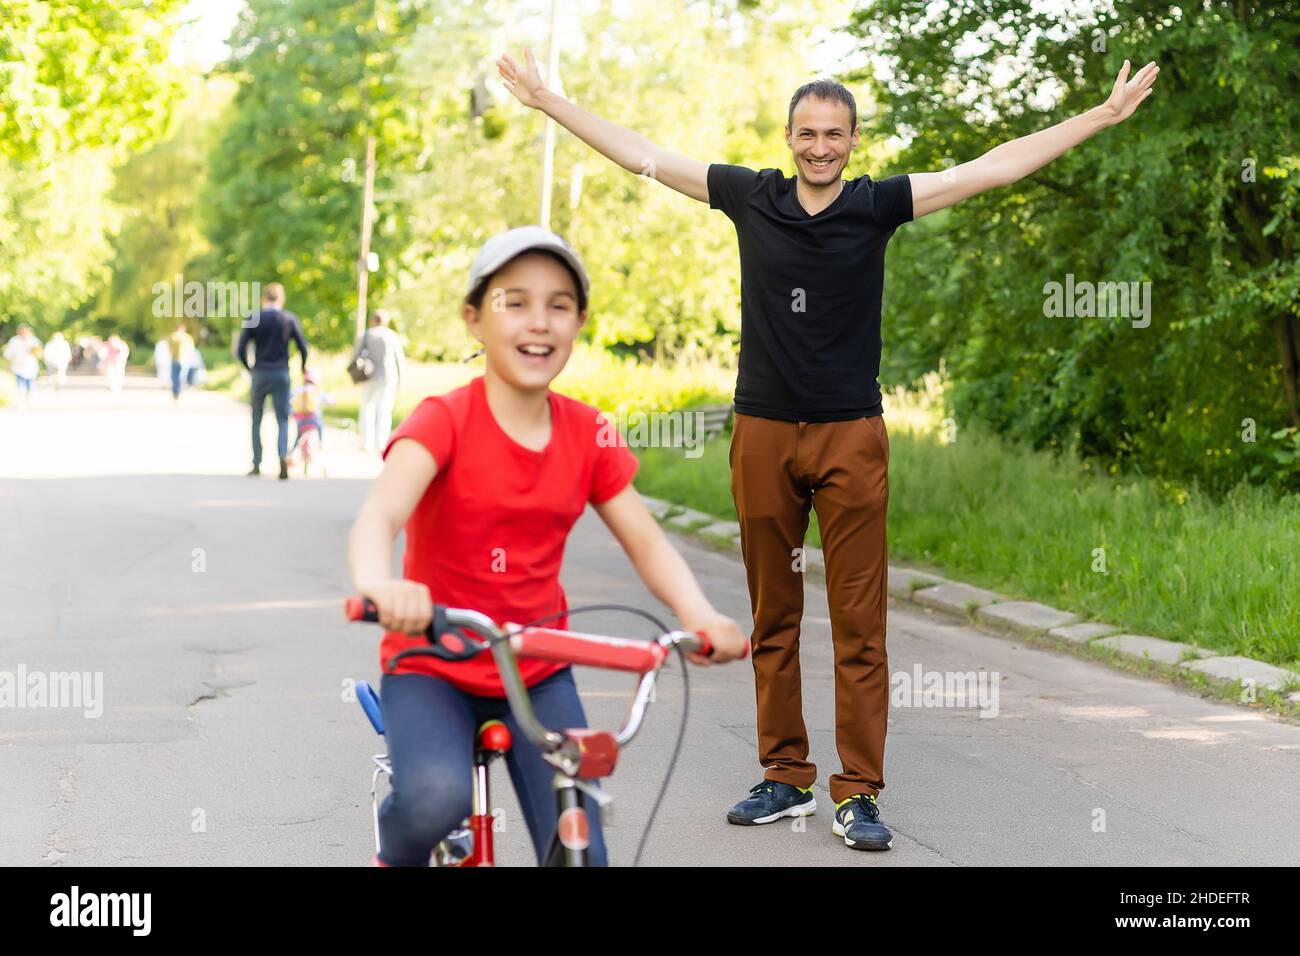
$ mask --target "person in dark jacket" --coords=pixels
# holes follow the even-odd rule
[[[266,396],[271,396],[278,425],[277,447],[280,464],[279,479],[287,479],[288,426],[290,398],[289,343],[296,341],[304,370],[307,362],[307,345],[298,316],[284,309],[286,292],[280,283],[270,283],[264,290],[260,309],[246,320],[236,347],[238,359],[251,372],[252,438],[253,462],[249,476],[259,476],[262,455],[261,436],[261,422]],[[254,363],[250,365],[247,352],[251,341],[254,351]]]

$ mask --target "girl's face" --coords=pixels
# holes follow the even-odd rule
[[[579,310],[575,279],[567,268],[545,253],[525,252],[492,275],[479,309],[467,303],[462,310],[470,333],[484,346],[489,371],[516,388],[523,390],[545,389],[563,368],[571,354],[573,343],[586,318],[586,312]]]

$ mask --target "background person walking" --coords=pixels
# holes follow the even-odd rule
[[[237,358],[251,374],[252,447],[253,461],[249,476],[259,476],[262,456],[261,423],[266,397],[271,396],[278,426],[277,450],[280,464],[279,479],[287,480],[288,428],[291,382],[289,368],[289,341],[297,342],[303,370],[307,368],[307,345],[298,316],[284,309],[285,289],[277,282],[268,284],[263,291],[261,308],[247,320],[241,332],[236,348]],[[249,364],[248,349],[251,343],[254,350],[254,363]]]
[[[358,368],[358,359],[367,359],[371,375],[358,381],[360,388],[359,425],[363,451],[378,451],[386,446],[390,432],[394,406],[405,368],[404,352],[400,338],[390,327],[390,318],[386,310],[376,310],[370,317],[368,329],[358,341],[349,364],[350,369]]]
[[[16,380],[19,394],[25,407],[30,406],[32,388],[39,373],[40,366],[41,342],[32,332],[30,326],[24,324],[19,326],[17,334],[9,340],[4,349],[4,357],[9,363]]]
[[[171,362],[170,373],[173,398],[178,400],[183,385],[183,370],[196,346],[182,321],[177,323],[175,329],[168,339],[169,351]]]
[[[55,331],[45,346],[43,355],[44,362],[52,384],[56,390],[66,383],[66,377],[72,354],[71,347],[61,331]]]
[[[116,333],[112,333],[107,340],[101,347],[102,366],[109,390],[115,393],[120,391],[124,379],[129,353],[129,345]]]

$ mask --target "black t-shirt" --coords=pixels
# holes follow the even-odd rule
[[[723,210],[736,226],[741,264],[741,342],[735,404],[740,413],[787,421],[828,422],[880,415],[882,410],[878,377],[882,344],[880,330],[886,244],[896,228],[912,219],[912,197],[909,177],[902,174],[874,182],[867,176],[845,181],[840,195],[820,213],[810,217],[798,201],[795,181],[774,168],[756,171],[740,166],[713,164],[708,167],[707,181],[711,208]]]

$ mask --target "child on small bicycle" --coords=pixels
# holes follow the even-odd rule
[[[307,428],[315,428],[317,446],[323,449],[323,440],[324,426],[321,411],[323,404],[329,403],[329,397],[323,394],[319,387],[315,373],[312,369],[304,368],[302,375],[302,384],[294,389],[291,395],[292,411],[295,423],[295,439],[289,455],[297,449]]]
[[[385,465],[366,498],[349,536],[349,565],[356,590],[376,603],[385,634],[381,643],[382,703],[394,787],[379,812],[380,865],[427,865],[433,848],[471,812],[473,743],[476,730],[487,719],[502,719],[516,733],[506,761],[540,863],[556,825],[551,768],[515,725],[491,654],[455,663],[424,656],[405,659],[389,674],[386,664],[398,651],[424,643],[434,602],[481,611],[500,624],[557,616],[546,625],[565,629],[567,605],[559,576],[567,535],[589,502],[611,530],[649,590],[672,609],[684,630],[706,632],[714,648],[712,659],[689,655],[693,663],[726,662],[743,656],[748,645],[736,622],[713,609],[688,566],[656,523],[631,483],[638,461],[595,408],[550,390],[549,384],[564,367],[586,316],[589,279],[579,256],[562,238],[535,225],[499,233],[483,246],[472,265],[462,316],[486,354],[486,372],[458,390],[424,399],[394,432],[383,452]],[[568,666],[523,659],[518,663],[539,721],[554,729],[586,727],[585,715]],[[597,808],[582,796],[592,824],[588,852],[591,866],[608,862]],[[392,546],[403,527],[407,538],[402,578],[392,574]]]

